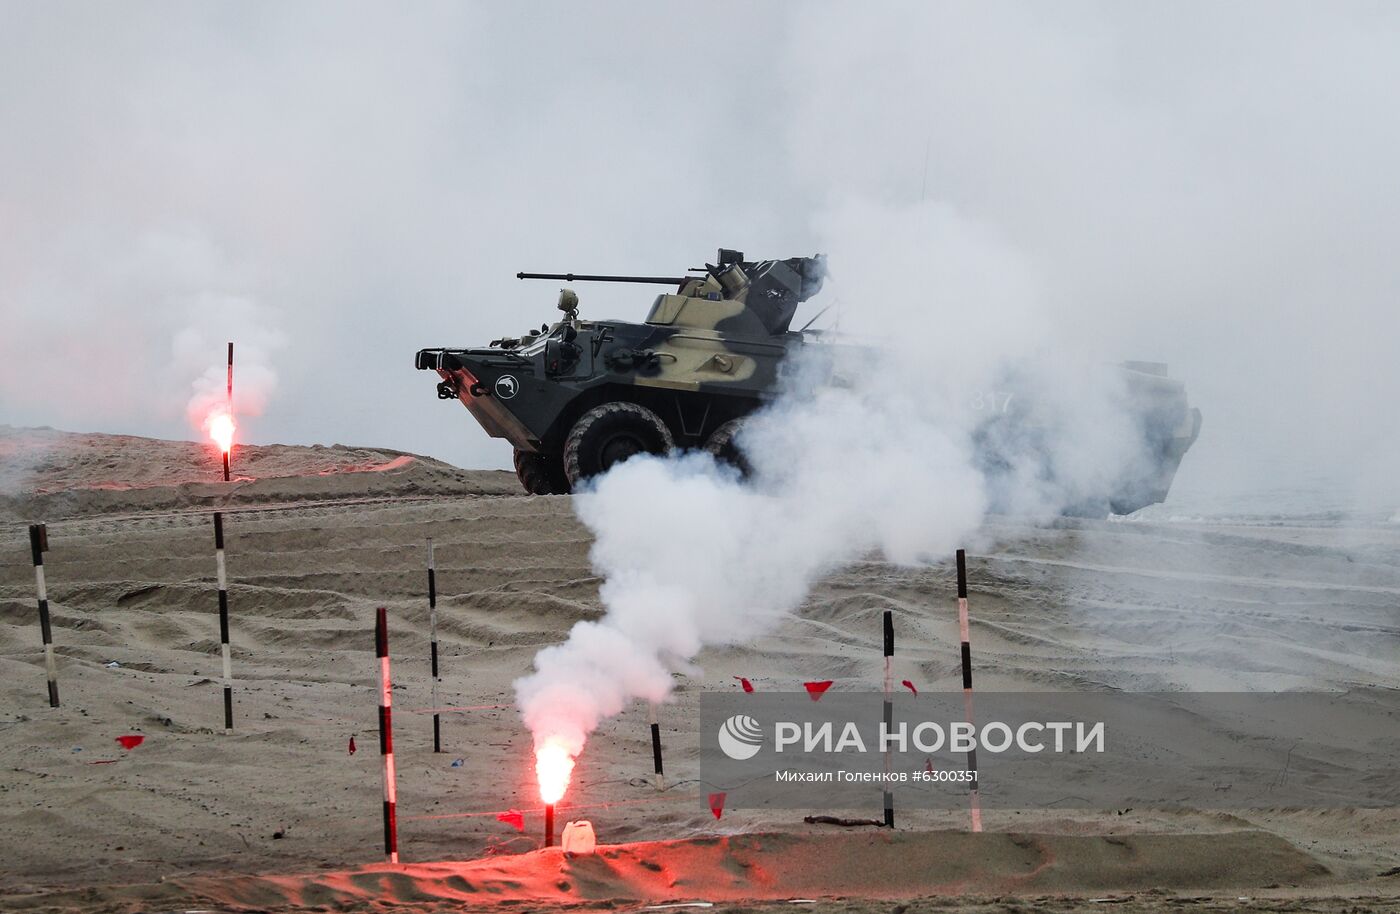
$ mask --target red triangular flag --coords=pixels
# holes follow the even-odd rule
[[[750,681],[746,678],[741,676],[733,676],[740,681],[742,688],[745,693],[750,693],[754,692],[754,688]]]
[[[833,683],[830,679],[825,681],[819,681],[805,682],[804,687],[813,701],[819,701],[823,694],[830,688]]]
[[[348,749],[348,754],[352,755],[355,754],[357,748],[354,736],[353,735],[349,738]]]
[[[726,797],[726,792],[709,793],[709,802],[712,813],[716,819],[721,818]]]
[[[524,831],[524,822],[523,813],[518,810],[514,809],[497,814],[497,821],[511,825],[520,831]]]
[[[916,696],[918,695],[918,691],[911,681],[907,679],[902,680],[902,685],[908,689]]]
[[[126,750],[130,750],[140,745],[145,739],[144,735],[125,735],[116,737],[116,741]]]

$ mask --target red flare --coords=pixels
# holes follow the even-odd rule
[[[125,735],[116,737],[116,741],[122,746],[122,748],[129,751],[142,744],[145,738],[145,735]]]
[[[917,689],[910,680],[906,679],[902,681],[902,685],[913,693],[913,695],[917,697],[918,693]]]
[[[348,749],[348,754],[352,755],[356,753],[356,743],[353,735],[349,738]]]
[[[726,792],[710,793],[708,798],[711,811],[717,820],[721,818],[726,797]]]
[[[236,428],[232,413],[223,409],[218,409],[210,414],[206,419],[204,424],[211,438],[219,448],[221,452],[226,454],[231,451]]]
[[[541,800],[547,805],[553,805],[561,799],[569,785],[575,762],[561,741],[552,737],[536,748],[536,771],[540,788]]]
[[[497,814],[497,821],[510,825],[519,831],[524,831],[524,817],[521,811],[512,809],[508,811]]]
[[[813,701],[819,701],[823,694],[833,685],[833,681],[829,680],[823,681],[813,681],[804,683],[804,687]]]
[[[740,681],[742,688],[745,693],[751,693],[755,691],[754,688],[749,679],[741,676],[734,676],[734,678]]]

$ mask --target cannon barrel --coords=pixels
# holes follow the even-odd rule
[[[593,274],[517,272],[517,279],[538,279],[561,280],[569,282],[580,281],[590,281],[679,285],[689,280],[698,277],[666,277],[628,276]]]

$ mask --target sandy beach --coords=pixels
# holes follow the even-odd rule
[[[510,688],[541,647],[561,641],[573,623],[601,613],[587,535],[566,496],[522,497],[512,473],[462,470],[437,461],[370,447],[240,447],[231,484],[214,481],[205,446],[127,437],[3,429],[0,548],[0,907],[9,910],[379,910],[391,902],[426,911],[505,904],[535,908],[703,901],[758,907],[804,897],[831,911],[1086,909],[1110,900],[1126,910],[1367,910],[1400,907],[1400,815],[1392,810],[986,811],[987,834],[967,835],[964,812],[907,812],[894,833],[803,824],[801,815],[728,810],[717,821],[696,778],[695,705],[703,690],[738,690],[740,675],[766,691],[827,677],[840,689],[879,688],[879,613],[893,609],[901,630],[900,672],[932,691],[960,688],[952,562],[904,568],[872,556],[826,578],[779,631],[745,646],[705,651],[661,715],[670,785],[654,789],[644,706],[608,721],[588,745],[560,819],[589,818],[605,846],[597,857],[572,860],[539,849],[540,814],[529,751]],[[1099,690],[1400,689],[1400,527],[1075,520],[1040,526],[999,517],[969,542],[973,649],[982,690]],[[376,606],[388,607],[395,688],[402,868],[382,864],[373,619]],[[235,731],[223,733],[211,509],[225,511],[235,686]],[[62,707],[48,708],[26,523],[48,523],[47,571]],[[443,725],[444,753],[433,753],[424,544],[435,541],[443,684]],[[497,816],[520,811],[523,833]],[[116,738],[145,737],[129,751]]]

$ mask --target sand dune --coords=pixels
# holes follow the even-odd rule
[[[1283,879],[1296,891],[1264,890],[1280,905],[1290,904],[1298,889],[1325,885],[1330,874],[1323,866],[1282,839],[1259,832],[1240,831],[1209,835],[1132,835],[1118,837],[927,831],[807,836],[765,833],[600,847],[596,855],[570,858],[557,848],[467,862],[365,867],[348,871],[282,876],[183,877],[158,884],[132,885],[111,891],[106,902],[116,910],[194,903],[232,909],[281,909],[298,907],[373,908],[390,897],[433,910],[459,910],[464,906],[609,904],[692,904],[698,899],[721,902],[830,900],[833,886],[868,903],[925,896],[1046,896],[1052,893],[1117,893],[1116,903],[1167,884],[1194,892],[1250,890]],[[43,905],[82,907],[83,891],[62,891],[30,898],[10,897],[16,911]]]
[[[385,449],[330,446],[239,445],[234,448],[232,482],[223,483],[218,452],[208,443],[166,441],[130,436],[76,433],[0,426],[0,519],[41,518],[45,520],[131,512],[157,512],[248,505],[293,504],[340,499],[405,498],[479,494],[515,494],[519,487],[512,473],[465,471],[433,459]]]
[[[294,905],[368,909],[392,900],[424,906],[788,898],[806,894],[858,899],[830,910],[877,908],[883,899],[963,893],[969,909],[1011,893],[1038,907],[1046,896],[1141,893],[1129,905],[1268,895],[1278,907],[1396,899],[1400,819],[1393,810],[1111,811],[987,812],[989,835],[970,843],[961,813],[909,812],[896,835],[838,833],[788,816],[729,810],[716,822],[698,784],[694,707],[702,690],[736,689],[739,675],[768,690],[826,677],[847,688],[879,686],[879,613],[894,610],[900,632],[899,674],[930,690],[957,691],[959,678],[951,567],[902,568],[871,557],[827,578],[782,629],[753,643],[705,652],[662,716],[671,790],[652,788],[644,708],[607,722],[582,757],[562,820],[587,816],[611,849],[597,860],[568,862],[535,851],[540,826],[527,736],[510,706],[512,680],[575,622],[600,613],[586,534],[566,497],[518,497],[512,474],[468,471],[390,451],[344,448],[245,448],[239,475],[278,474],[226,484],[212,480],[201,445],[5,429],[0,569],[0,887],[0,908],[61,910],[264,909]],[[1074,521],[1044,529],[1001,518],[970,543],[977,684],[984,689],[1127,689],[1400,688],[1400,530]],[[376,743],[372,620],[375,605],[389,607],[396,682],[402,851],[412,869],[361,868],[380,859],[380,774]],[[222,734],[210,507],[226,511],[237,719],[233,735]],[[48,574],[63,707],[48,709],[24,522],[49,522]],[[442,705],[477,708],[445,717],[445,754],[432,753],[429,708],[424,543],[436,541],[444,673]],[[525,813],[524,834],[495,818],[510,808]],[[116,745],[121,734],[146,736],[133,751]],[[792,860],[822,861],[805,872]]]

